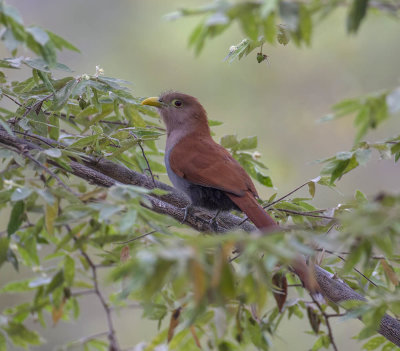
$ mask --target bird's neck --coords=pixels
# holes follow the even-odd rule
[[[179,128],[174,128],[170,130],[167,130],[166,153],[172,150],[177,143],[182,139],[189,135],[193,138],[200,138],[205,139],[210,138],[211,140],[211,135],[209,127],[207,122],[205,123],[199,123]]]

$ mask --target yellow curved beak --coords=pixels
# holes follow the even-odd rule
[[[150,97],[148,98],[147,98],[141,102],[141,105],[147,105],[151,106],[160,107],[162,106],[162,104],[159,100],[159,97]]]

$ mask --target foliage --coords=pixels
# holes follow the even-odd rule
[[[339,306],[325,304],[319,309],[305,296],[297,278],[285,268],[298,253],[315,257],[315,252],[307,243],[328,253],[322,262],[325,268],[340,275],[352,288],[368,297],[368,302],[349,304],[349,316],[361,316],[365,326],[357,338],[373,337],[364,344],[364,348],[389,350],[392,344],[375,335],[379,319],[387,311],[397,316],[400,312],[399,280],[400,196],[380,193],[375,199],[368,199],[359,191],[346,203],[331,209],[317,209],[310,203],[318,186],[331,186],[346,173],[367,161],[373,148],[384,157],[400,158],[399,137],[376,143],[360,142],[368,128],[374,128],[391,113],[398,111],[398,90],[363,99],[355,99],[334,107],[335,116],[364,111],[362,117],[356,117],[359,130],[354,149],[324,160],[323,176],[306,182],[309,194],[307,198],[274,195],[264,204],[274,217],[289,228],[267,236],[249,235],[239,231],[217,236],[194,233],[173,219],[149,210],[149,196],[163,195],[160,191],[118,183],[108,188],[95,186],[72,174],[71,161],[83,164],[89,159],[106,159],[144,174],[150,167],[155,176],[166,173],[156,141],[164,132],[154,111],[140,105],[141,99],[130,93],[128,82],[104,75],[100,67],[92,74],[54,78],[53,70],[69,70],[56,60],[57,49],[77,49],[55,34],[37,27],[25,27],[16,9],[0,3],[0,22],[5,29],[2,38],[14,57],[0,61],[0,66],[7,69],[24,69],[26,80],[11,81],[5,73],[0,73],[1,98],[14,106],[0,109],[1,132],[27,139],[36,148],[12,147],[1,140],[0,210],[3,218],[8,218],[7,229],[0,233],[0,267],[9,264],[18,272],[21,266],[30,269],[30,278],[10,282],[0,289],[1,294],[29,293],[33,300],[3,310],[0,315],[0,350],[39,345],[44,342],[37,332],[27,328],[29,320],[36,319],[44,329],[50,319],[54,325],[79,318],[81,295],[93,294],[103,302],[104,311],[112,321],[112,307],[125,307],[131,300],[141,305],[143,318],[158,321],[160,331],[143,349],[154,350],[168,343],[171,350],[242,350],[251,345],[260,350],[269,350],[284,318],[308,318],[311,332],[317,338],[311,350],[326,348],[333,342],[327,330],[326,311],[339,313]],[[190,40],[196,51],[201,50],[207,38],[219,34],[235,21],[239,21],[248,38],[230,54],[229,59],[245,55],[265,41],[287,43],[289,37],[298,45],[311,43],[312,18],[331,12],[341,1],[303,3],[278,1],[236,3],[218,2],[199,10],[181,10],[179,15],[204,14],[209,16],[193,33]],[[260,184],[271,187],[272,182],[257,150],[257,137],[239,139],[229,134],[220,141]],[[85,350],[117,350],[110,323],[107,330],[95,337],[84,337],[64,346],[65,350],[83,345]],[[349,32],[355,32],[368,11],[361,1],[355,0],[349,12]],[[107,297],[97,276],[98,266],[105,267],[113,291]],[[20,45],[29,48],[38,58],[16,57]],[[284,285],[294,291],[289,297],[276,298]],[[276,27],[278,16],[285,20],[285,25]],[[362,277],[353,267],[363,270]],[[272,297],[279,300],[277,307]]]
[[[189,16],[202,16],[203,18],[189,36],[189,47],[193,47],[196,54],[201,52],[207,40],[220,35],[234,24],[238,23],[245,37],[239,44],[231,46],[226,59],[230,62],[248,55],[257,48],[261,48],[256,58],[259,63],[267,58],[262,52],[263,44],[267,43],[273,45],[277,43],[287,45],[291,39],[297,47],[310,46],[315,23],[319,22],[338,8],[342,6],[348,6],[346,25],[348,33],[356,33],[369,12],[374,10],[396,16],[400,9],[395,3],[389,0],[370,1],[366,0],[354,0],[350,1],[340,0],[333,0],[323,1],[319,0],[305,1],[270,0],[258,1],[226,1],[216,0],[211,3],[196,9],[184,8],[167,15],[167,19],[174,20]]]

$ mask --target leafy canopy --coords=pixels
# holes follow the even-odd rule
[[[165,193],[107,179],[109,187],[100,187],[79,177],[79,165],[93,165],[93,160],[107,160],[136,172],[156,175],[166,173],[160,159],[163,154],[156,142],[165,132],[153,110],[140,105],[141,98],[132,95],[127,81],[105,76],[99,66],[93,74],[71,76],[70,69],[57,61],[57,52],[62,49],[78,51],[73,45],[55,34],[36,26],[25,27],[17,10],[0,2],[0,21],[3,31],[2,40],[13,57],[0,60],[1,99],[8,104],[0,109],[0,155],[1,161],[0,210],[7,223],[0,235],[0,266],[12,265],[17,273],[22,266],[31,269],[29,278],[10,282],[0,288],[2,294],[31,293],[34,299],[0,311],[0,350],[41,345],[44,341],[40,335],[26,326],[29,320],[35,319],[46,328],[49,315],[53,324],[79,318],[81,296],[92,293],[103,302],[104,313],[110,318],[106,330],[93,337],[85,336],[66,345],[67,349],[83,346],[85,350],[119,350],[112,323],[115,316],[110,306],[123,307],[133,301],[141,306],[143,318],[159,321],[159,332],[145,345],[145,350],[153,350],[168,342],[170,350],[242,350],[251,345],[260,350],[269,350],[284,318],[308,319],[315,341],[312,350],[327,348],[333,341],[328,333],[326,311],[332,314],[341,312],[336,305],[328,303],[319,308],[306,297],[296,277],[284,268],[299,253],[312,257],[320,250],[326,251],[322,264],[326,270],[336,273],[355,290],[368,297],[368,303],[348,303],[352,316],[361,316],[365,326],[357,337],[362,340],[373,335],[362,347],[370,351],[381,346],[387,351],[395,347],[383,337],[375,336],[379,320],[385,312],[400,315],[399,272],[400,196],[392,194],[382,194],[370,199],[357,190],[349,202],[330,209],[318,209],[311,204],[317,186],[333,186],[343,175],[368,161],[375,149],[382,158],[400,158],[400,136],[374,142],[363,141],[368,129],[377,127],[400,109],[399,89],[389,90],[379,95],[347,100],[337,104],[326,120],[354,114],[357,133],[353,149],[323,160],[322,176],[306,182],[308,194],[304,197],[274,195],[263,204],[288,229],[263,238],[237,231],[217,236],[194,233],[174,219],[151,211],[151,202]],[[342,1],[285,2],[276,0],[260,2],[216,2],[200,9],[181,9],[175,16],[206,15],[190,36],[189,42],[199,54],[208,38],[218,35],[237,20],[246,38],[230,50],[227,59],[241,58],[266,42],[286,44],[291,40],[297,45],[310,45],[314,20],[334,10]],[[272,182],[257,150],[257,137],[239,138],[227,134],[220,141],[261,185],[272,187]],[[350,33],[356,32],[370,8],[368,1],[353,0],[348,10],[347,27]],[[113,291],[107,296],[97,274],[98,267],[105,267]],[[13,82],[9,77],[14,69],[23,69],[27,79]],[[21,47],[29,48],[36,58],[17,56]],[[53,78],[55,69],[66,73],[61,79]],[[296,292],[287,297],[287,287]],[[387,11],[395,11],[387,1]],[[306,244],[312,241],[316,251]],[[240,256],[234,253],[240,247]]]

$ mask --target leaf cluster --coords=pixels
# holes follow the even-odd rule
[[[347,33],[356,33],[367,14],[371,9],[394,15],[398,14],[399,8],[389,1],[383,0],[378,1],[358,0],[347,1],[341,0],[333,0],[325,1],[315,0],[308,2],[300,1],[270,0],[262,1],[215,1],[207,5],[197,8],[184,8],[165,16],[171,20],[189,16],[201,16],[202,18],[189,37],[189,47],[193,47],[195,54],[200,54],[207,40],[220,35],[234,24],[238,23],[245,38],[239,44],[231,46],[225,60],[231,62],[246,56],[259,47],[261,51],[256,55],[259,63],[266,59],[262,53],[263,43],[287,45],[291,39],[297,47],[310,45],[315,23],[319,22],[339,7],[348,6],[346,25]]]
[[[354,149],[325,160],[324,176],[306,182],[309,197],[273,196],[264,204],[275,218],[286,225],[287,229],[262,237],[241,232],[227,233],[221,236],[199,235],[171,218],[152,212],[148,196],[161,197],[165,192],[117,183],[108,189],[88,183],[73,174],[71,162],[84,165],[88,159],[108,160],[141,173],[152,171],[154,176],[165,173],[157,141],[164,132],[153,109],[139,105],[142,99],[132,94],[127,81],[105,76],[100,66],[91,74],[55,78],[54,70],[70,70],[56,60],[56,51],[65,48],[74,50],[73,46],[53,33],[34,27],[25,27],[17,12],[2,2],[0,6],[0,21],[6,31],[2,38],[14,57],[0,60],[0,66],[5,69],[0,75],[1,100],[13,103],[14,108],[0,107],[1,131],[29,142],[32,148],[14,147],[1,140],[0,157],[0,211],[8,227],[0,233],[0,268],[9,263],[17,272],[22,267],[30,269],[30,278],[9,282],[0,288],[0,294],[28,294],[32,299],[0,312],[0,350],[39,345],[45,341],[26,325],[34,319],[43,327],[79,318],[82,296],[91,295],[105,302],[108,319],[114,318],[112,309],[125,307],[132,303],[141,308],[143,318],[159,321],[159,333],[144,346],[144,350],[154,350],[168,343],[171,350],[242,350],[247,347],[269,350],[284,318],[308,318],[310,332],[317,337],[312,350],[328,347],[332,341],[326,331],[325,311],[340,312],[338,306],[325,304],[318,310],[306,298],[297,278],[286,269],[298,252],[313,258],[319,249],[330,252],[323,262],[332,272],[339,271],[344,280],[357,291],[368,296],[368,303],[348,305],[354,316],[361,316],[366,326],[358,337],[367,338],[376,332],[377,322],[385,311],[400,315],[398,290],[399,258],[399,196],[384,194],[370,201],[360,192],[349,202],[332,209],[318,209],[310,203],[318,185],[333,185],[342,175],[367,161],[372,149],[399,160],[399,137],[380,143],[357,143]],[[284,40],[282,32],[298,44],[310,42],[311,20],[325,4],[276,1],[266,1],[261,3],[247,2],[235,3],[217,2],[200,10],[182,10],[181,15],[204,14],[209,16],[190,40],[200,51],[206,38],[217,35],[237,20],[248,37],[239,50],[244,55],[267,40]],[[258,153],[256,137],[239,138],[228,134],[220,140],[252,177],[264,186],[273,187]],[[398,102],[394,92],[356,102],[358,109],[369,109],[361,124],[378,125]],[[109,344],[101,338],[112,332],[108,331],[67,344],[65,348],[81,346],[86,350],[108,350]],[[109,296],[102,293],[102,283],[95,272],[103,268],[111,284]],[[13,82],[7,76],[10,69],[23,69],[27,78]],[[25,46],[39,56],[33,59],[17,56],[20,46]],[[382,339],[373,338],[364,345],[368,350],[383,345]],[[286,18],[286,26],[276,27],[277,18]],[[316,251],[308,246],[309,241],[318,244]],[[354,271],[353,266],[363,270],[363,276]],[[342,260],[337,252],[345,252]],[[211,126],[220,124],[210,120]]]

